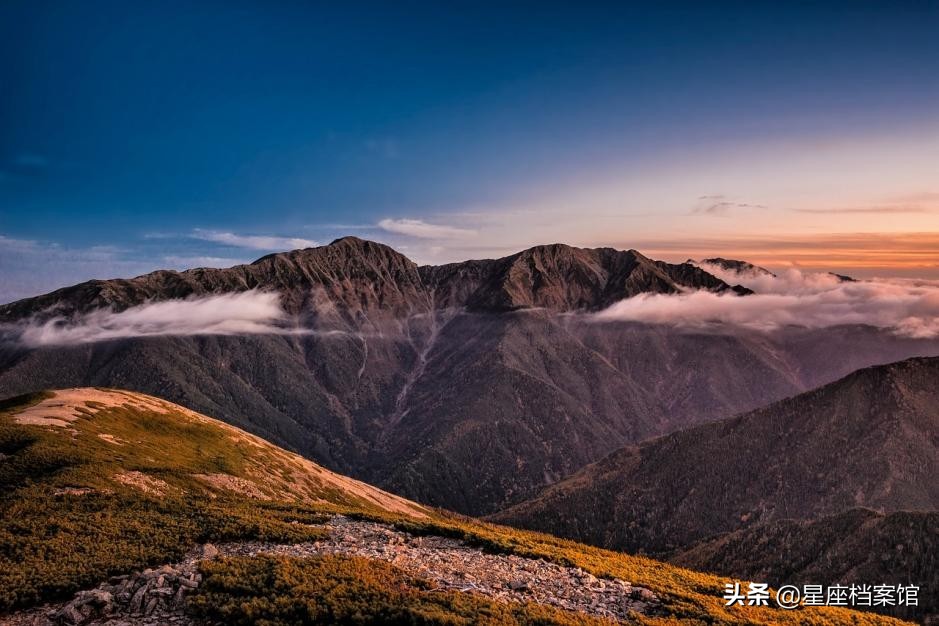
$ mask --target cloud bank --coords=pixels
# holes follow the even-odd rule
[[[895,280],[878,280],[845,282],[830,274],[801,272],[793,269],[776,276],[746,274],[724,271],[709,265],[701,266],[732,284],[740,283],[754,290],[757,294],[743,297],[696,291],[673,295],[646,294],[621,301],[594,316],[598,321],[631,321],[701,329],[728,327],[741,327],[765,331],[770,331],[789,326],[809,328],[823,328],[844,325],[868,325],[888,330],[900,336],[915,338],[939,338],[939,281]]]
[[[42,322],[30,322],[6,329],[6,333],[13,334],[21,344],[30,347],[57,345],[72,345],[120,338],[177,335],[303,334],[310,331],[293,326],[280,305],[278,293],[248,291],[193,299],[164,301],[144,304],[119,312],[103,309],[93,311],[73,320],[57,318]]]

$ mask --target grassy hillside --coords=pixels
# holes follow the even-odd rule
[[[229,426],[150,396],[112,390],[80,389],[15,398],[0,404],[0,608],[7,611],[66,596],[114,575],[179,559],[193,544],[258,539],[284,543],[313,541],[324,533],[317,525],[334,512],[389,523],[416,534],[457,537],[494,553],[512,553],[578,566],[600,577],[614,576],[649,588],[662,599],[661,615],[636,617],[640,623],[777,624],[888,624],[894,620],[837,609],[805,609],[793,613],[770,608],[724,608],[721,596],[725,579],[529,532],[513,530],[427,509],[336,474]],[[223,560],[204,564],[205,583],[189,604],[196,614],[233,623],[253,623],[262,615],[273,624],[330,622],[452,624],[480,623],[480,615],[491,616],[490,623],[547,624],[594,624],[599,620],[540,606],[503,604],[473,594],[429,592],[419,581],[384,563],[342,558],[289,559],[264,557]],[[256,584],[234,584],[246,578]]]

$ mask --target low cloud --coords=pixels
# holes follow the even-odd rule
[[[939,282],[895,279],[845,282],[833,275],[822,273],[805,273],[792,269],[775,276],[743,274],[725,271],[702,265],[732,284],[742,284],[756,291],[756,295],[744,296],[717,294],[706,291],[695,291],[674,295],[646,294],[621,301],[594,316],[598,321],[630,321],[702,329],[715,329],[729,326],[771,331],[788,326],[823,328],[844,325],[867,325],[889,330],[897,335],[914,338],[939,338]]]
[[[378,222],[378,227],[387,232],[418,238],[433,239],[458,239],[476,235],[476,231],[467,229],[428,223],[421,220],[403,218],[405,219],[383,219]]]
[[[288,250],[315,247],[319,244],[315,241],[307,239],[276,236],[256,235],[241,235],[230,232],[199,229],[195,229],[192,234],[193,238],[236,247],[267,251]]]
[[[178,335],[304,334],[309,331],[294,326],[280,305],[278,293],[248,291],[199,298],[148,303],[117,312],[105,309],[92,311],[73,320],[56,318],[45,321],[29,321],[4,329],[3,335],[12,335],[22,344],[29,347],[80,344],[121,338]]]

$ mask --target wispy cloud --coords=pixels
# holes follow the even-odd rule
[[[921,204],[926,204],[939,205],[939,192],[935,191],[921,191],[919,192],[915,192],[897,195],[893,199],[893,201],[898,203]]]
[[[938,206],[928,206],[929,201],[921,197],[919,201],[906,203],[888,204],[879,204],[867,206],[829,207],[792,209],[797,213],[812,213],[821,215],[856,214],[881,214],[885,215],[911,213],[936,213]]]
[[[226,231],[222,231],[199,229],[194,229],[191,235],[193,238],[229,246],[267,251],[288,250],[313,247],[319,245],[316,241],[302,238],[262,235],[242,235]]]
[[[916,338],[939,338],[939,281],[886,280],[845,282],[827,273],[805,273],[791,269],[778,276],[718,272],[726,279],[747,286],[756,291],[756,295],[742,296],[716,294],[705,290],[673,295],[647,294],[624,300],[595,315],[597,321],[629,321],[705,329],[719,329],[734,326],[769,331],[789,326],[817,328],[859,324],[886,329],[898,335]]]
[[[402,218],[403,219],[383,219],[378,222],[378,227],[387,232],[404,235],[411,237],[429,239],[457,239],[475,236],[477,232],[473,230],[443,225],[428,223],[422,220]]]
[[[129,257],[125,249],[114,246],[71,247],[53,242],[0,236],[0,303],[36,295],[92,278],[112,278],[118,276],[132,276],[156,269],[157,263],[139,258]]]
[[[224,268],[247,263],[248,260],[229,257],[202,256],[198,255],[192,256],[172,255],[165,255],[162,260],[170,267],[177,269],[186,269],[198,267],[220,268]]]
[[[726,196],[721,194],[703,195],[698,197],[696,206],[691,210],[691,214],[723,216],[735,209],[767,209],[766,205],[742,202],[736,200],[730,199]]]
[[[926,213],[933,212],[933,210],[925,207],[917,206],[872,206],[868,207],[855,207],[833,208],[809,209],[810,208],[792,209],[796,212],[810,214],[903,214]]]
[[[57,318],[42,322],[29,321],[2,329],[6,336],[12,335],[21,343],[30,347],[77,344],[123,338],[171,335],[302,334],[308,331],[292,325],[279,303],[279,295],[271,292],[249,291],[240,293],[219,295],[195,299],[175,300],[144,304],[119,312],[103,309],[96,310],[71,321]]]
[[[18,239],[0,235],[0,250],[4,250],[12,252],[21,251],[30,251],[36,249],[38,245],[38,242],[34,240]]]

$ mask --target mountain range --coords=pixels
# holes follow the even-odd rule
[[[16,402],[48,403],[51,388],[72,417],[110,407],[106,415],[153,422],[154,407],[246,442],[250,431],[265,460],[308,458],[303,479],[270,476],[260,463],[233,463],[230,449],[205,459],[184,445],[182,457],[199,470],[155,467],[154,478],[197,500],[240,489],[240,498],[375,515],[437,520],[445,509],[632,553],[647,554],[685,567],[778,584],[870,582],[924,583],[922,607],[892,612],[900,617],[922,617],[938,610],[934,593],[939,459],[939,340],[906,338],[871,326],[785,327],[774,330],[612,321],[596,314],[629,297],[708,291],[726,298],[754,298],[751,289],[711,275],[772,278],[771,272],[748,263],[719,257],[676,265],[652,260],[635,251],[543,245],[500,259],[421,267],[383,244],[345,237],[326,246],[266,256],[247,266],[158,272],[130,279],[96,280],[0,306],[0,397],[34,394]],[[168,463],[159,446],[176,451],[179,437],[199,446],[219,439],[163,419],[155,432],[109,433],[124,443],[96,447],[134,461],[127,487],[153,486],[147,463]],[[178,332],[158,324],[232,305],[269,314],[272,302],[276,320],[256,331]],[[251,526],[281,536],[292,514],[274,507],[258,514],[224,510]],[[17,431],[0,452],[5,481],[19,490],[29,476],[7,461],[34,438]],[[115,491],[89,464],[79,480],[54,489]],[[48,477],[69,475],[71,451],[53,453]],[[499,530],[483,542],[518,542],[511,530]],[[110,393],[130,398],[119,412]],[[198,506],[201,523],[219,523]],[[138,324],[128,332],[120,320],[131,318]]]
[[[939,352],[937,341],[906,339],[870,327],[848,326],[819,330],[792,328],[773,333],[737,329],[725,332],[625,322],[598,322],[591,314],[629,296],[701,289],[747,298],[749,289],[724,282],[692,263],[672,264],[651,260],[635,251],[576,248],[559,244],[535,247],[505,258],[420,267],[386,245],[345,237],[326,246],[266,256],[251,264],[218,270],[160,271],[132,279],[96,280],[0,307],[0,326],[10,330],[26,323],[77,324],[95,311],[124,311],[147,304],[261,290],[273,292],[295,326],[318,331],[304,334],[159,335],[60,345],[25,345],[9,334],[0,344],[0,396],[49,388],[109,385],[149,393],[213,415],[337,470],[422,502],[470,514],[489,514],[522,500],[623,446],[765,405],[834,380],[864,366]]]

